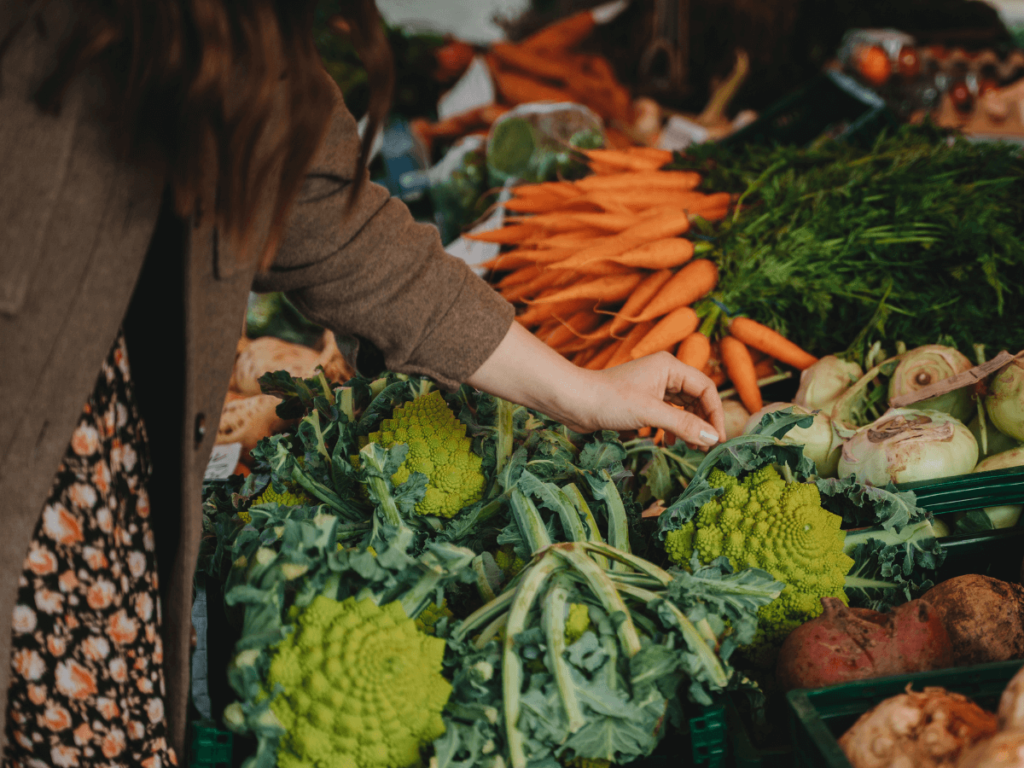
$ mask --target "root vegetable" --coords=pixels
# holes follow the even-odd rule
[[[998,710],[999,725],[1000,731],[1013,730],[1024,730],[1024,669],[1022,669],[1010,681],[1002,694]]]
[[[982,709],[966,697],[940,688],[926,688],[921,692],[913,692],[908,685],[907,693],[885,700],[866,713],[842,736],[839,743],[854,768],[953,768],[964,751],[975,744],[994,735],[997,729],[997,716]]]
[[[722,400],[727,440],[743,434],[744,426],[750,417],[750,413],[746,409],[739,401],[729,398]]]
[[[858,680],[952,667],[954,659],[952,645],[937,610],[918,600],[899,606],[889,613],[881,613],[868,609],[848,607],[836,598],[822,598],[823,614],[792,631],[782,645],[775,674],[782,689],[817,688]]]
[[[956,665],[961,666],[1024,658],[1024,587],[982,575],[970,574],[951,579],[937,585],[922,596],[921,600],[933,606],[941,616],[952,643]]]
[[[956,764],[956,768],[1024,768],[1024,730],[1012,730],[999,733],[967,750]]]

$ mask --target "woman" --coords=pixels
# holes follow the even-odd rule
[[[405,207],[365,180],[364,156],[353,120],[320,64],[311,39],[313,0],[0,0],[0,428],[0,500],[5,535],[0,543],[0,655],[11,654],[0,670],[7,714],[5,765],[171,764],[183,752],[188,688],[191,586],[200,532],[200,488],[228,382],[249,289],[285,291],[310,319],[361,340],[358,364],[430,376],[448,388],[464,382],[552,415],[579,431],[660,427],[697,446],[724,439],[721,406],[710,380],[664,354],[598,374],[576,369],[513,322],[513,310],[460,262],[445,255],[433,228],[414,224]],[[386,106],[389,66],[373,2],[353,0],[342,6],[378,90],[371,115],[378,125]],[[664,402],[678,394],[694,402],[707,421]]]

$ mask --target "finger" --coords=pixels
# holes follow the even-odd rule
[[[698,446],[709,447],[713,446],[719,442],[719,436],[716,430],[712,425],[693,414],[676,408],[662,401],[653,401],[645,421],[651,426],[663,429],[690,444]]]
[[[670,371],[668,388],[670,392],[678,393],[695,398],[699,401],[721,441],[726,439],[724,427],[724,413],[716,385],[709,377],[697,370],[680,362],[674,358],[670,358],[672,363]]]

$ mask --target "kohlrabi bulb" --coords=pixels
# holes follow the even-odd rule
[[[822,358],[801,373],[799,389],[793,402],[811,410],[821,410],[829,415],[834,404],[847,390],[863,376],[863,371],[857,363],[842,360],[832,354]]]
[[[722,401],[725,430],[727,439],[731,439],[740,435],[744,434],[744,428],[750,416],[749,411],[737,400],[727,398]]]
[[[993,455],[979,463],[974,469],[974,473],[1024,466],[1024,445]],[[1008,528],[1016,526],[1024,509],[1024,505],[1015,504],[988,507],[984,510],[995,528]]]
[[[903,355],[889,383],[889,402],[898,396],[912,394],[972,368],[973,364],[969,359],[954,348],[940,345],[926,345],[909,351]],[[971,388],[965,387],[945,394],[914,403],[911,407],[918,410],[932,410],[948,413],[958,420],[966,422],[974,409]]]
[[[978,462],[978,445],[970,431],[958,420],[942,411],[907,409],[890,409],[878,420],[859,430],[843,445],[838,465],[839,477],[853,474],[860,483],[884,487],[888,482],[903,483],[935,479],[970,473]]]
[[[765,414],[786,409],[790,409],[794,415],[813,415],[814,421],[809,428],[793,427],[781,438],[782,442],[803,447],[803,454],[814,462],[817,475],[824,478],[835,477],[841,449],[841,440],[834,434],[830,417],[820,411],[815,413],[809,409],[790,403],[781,402],[767,405],[750,417],[743,429],[743,434],[748,434],[756,428]]]
[[[994,377],[990,387],[990,393],[985,400],[987,413],[992,423],[1002,432],[1018,441],[1024,442],[1024,361],[1018,358],[1008,365]]]

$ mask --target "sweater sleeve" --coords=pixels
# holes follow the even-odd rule
[[[385,365],[392,371],[429,376],[452,389],[470,377],[498,346],[513,321],[514,309],[461,261],[444,252],[436,227],[415,223],[407,207],[381,186],[365,183],[352,208],[348,208],[360,148],[357,126],[335,85],[333,114],[328,132],[301,189],[273,266],[255,277],[254,291],[283,291],[308,318],[340,334],[369,340],[383,353]]]

